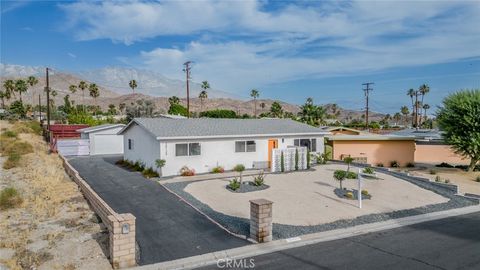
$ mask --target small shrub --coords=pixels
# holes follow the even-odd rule
[[[193,169],[188,168],[190,167],[184,166],[180,169],[180,175],[183,176],[194,176],[195,174],[195,170]]]
[[[448,183],[446,184],[450,183],[450,180],[449,179],[445,179],[445,183]]]
[[[222,166],[216,166],[218,167],[214,167],[211,172],[214,173],[224,173],[225,170],[224,169]]]
[[[452,168],[456,167],[445,162],[443,162],[434,166],[438,167],[451,168]]]
[[[143,172],[145,169],[145,165],[144,163],[140,161],[136,161],[133,165],[133,169],[137,171]]]
[[[115,164],[121,166],[125,166],[126,165],[128,161],[121,159],[117,161],[116,160]]]
[[[233,178],[229,183],[228,187],[232,190],[234,190],[234,191],[240,188],[241,183],[236,179],[238,178]]]
[[[7,187],[9,188],[6,188],[0,192],[0,209],[4,210],[7,209],[13,208],[19,206],[23,201],[16,189],[12,187]]]
[[[9,169],[16,167],[19,165],[19,160],[20,162],[21,155],[17,153],[10,153],[6,161],[4,162],[3,167],[3,168],[8,170]]]
[[[476,182],[480,182],[480,176],[477,176],[475,179]]]
[[[357,179],[358,176],[357,173],[353,172],[349,172],[351,171],[347,172],[346,177],[348,179]]]
[[[351,192],[347,192],[345,195],[345,197],[349,199],[353,199],[354,197],[353,193]]]
[[[400,167],[398,162],[394,160],[395,161],[391,161],[390,163],[390,167],[396,168]]]
[[[373,168],[371,167],[367,167],[363,169],[363,173],[370,174],[374,174],[375,172]]]
[[[5,142],[3,140],[1,150],[3,154],[9,155],[13,153],[16,153],[20,155],[24,155],[26,154],[33,153],[33,146],[29,143],[28,142],[16,141],[9,140]]]
[[[336,170],[333,175],[334,179],[335,179],[340,182],[340,189],[343,189],[342,183],[345,179],[347,175],[347,172],[343,170]]]
[[[433,169],[429,169],[431,170],[429,171],[431,175],[433,175],[437,174],[437,171]]]
[[[406,165],[406,167],[411,168],[415,167],[415,164],[411,162],[408,162]]]
[[[17,138],[18,134],[16,132],[8,130],[4,131],[1,135],[2,137],[13,138]]]
[[[243,179],[242,178],[242,174],[245,169],[245,166],[242,164],[238,164],[232,169],[235,171],[239,173],[240,181],[241,183]]]
[[[380,167],[384,167],[383,163],[377,163],[377,165],[375,166]]]
[[[256,176],[253,178],[253,182],[254,186],[262,186],[264,183],[264,179],[265,177],[263,172],[260,173]]]
[[[150,168],[145,169],[142,171],[142,175],[147,178],[158,177],[159,177],[159,174],[154,170],[150,166]]]
[[[280,162],[281,168],[281,172],[284,172],[285,170],[285,164],[283,150],[281,153]]]
[[[361,194],[366,196],[370,194],[369,193],[368,191],[364,189],[364,190],[361,191]]]
[[[441,182],[441,177],[437,175],[435,178],[435,182]]]

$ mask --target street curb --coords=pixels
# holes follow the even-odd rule
[[[276,240],[271,242],[230,249],[201,255],[153,264],[136,267],[130,269],[142,270],[165,269],[189,269],[216,264],[218,260],[233,259],[239,259],[262,255],[279,251],[318,243],[346,238],[384,230],[398,228],[424,222],[431,221],[468,214],[480,211],[480,206],[476,205],[467,207],[429,213],[421,215],[412,216],[375,223],[365,224],[352,227],[304,235],[289,239],[284,239]]]

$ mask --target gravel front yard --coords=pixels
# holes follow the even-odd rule
[[[406,181],[385,173],[379,173],[379,180],[365,180],[363,187],[373,196],[371,200],[364,200],[363,209],[358,209],[356,201],[340,199],[332,192],[339,185],[332,177],[334,169],[345,169],[346,165],[334,164],[329,164],[317,167],[310,171],[282,174],[271,174],[266,176],[266,184],[272,186],[266,190],[242,194],[233,194],[224,188],[228,181],[224,179],[201,181],[166,183],[165,186],[179,195],[234,233],[248,236],[249,224],[249,200],[263,198],[274,201],[273,216],[274,220],[273,235],[275,239],[291,237],[304,234],[352,226],[425,213],[439,211],[472,205],[476,202],[454,194],[442,188],[437,187],[430,183],[421,181]],[[346,180],[343,185],[349,189],[357,187],[356,180]],[[351,169],[357,172],[357,167]]]

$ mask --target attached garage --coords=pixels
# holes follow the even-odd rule
[[[123,135],[116,135],[125,125],[121,124],[107,124],[81,129],[77,131],[81,134],[81,139],[88,140],[89,144],[90,155],[98,155],[119,154],[123,154]]]

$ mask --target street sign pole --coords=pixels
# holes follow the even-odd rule
[[[362,183],[361,169],[358,169],[358,175],[357,173],[358,183],[358,189],[357,193],[358,201],[358,206],[361,210],[362,206]]]

